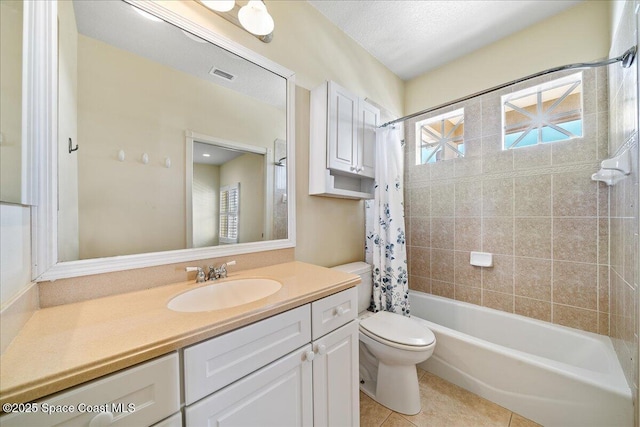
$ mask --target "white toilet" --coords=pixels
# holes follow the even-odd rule
[[[417,414],[421,407],[416,365],[428,359],[433,353],[436,343],[434,334],[422,324],[405,316],[388,312],[373,313],[368,311],[372,293],[372,279],[371,266],[362,261],[333,267],[338,270],[359,275],[362,281],[357,287],[358,299],[360,352],[359,357],[361,390],[379,403],[397,412],[409,415]]]

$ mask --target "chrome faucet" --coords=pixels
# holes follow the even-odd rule
[[[228,266],[232,266],[236,264],[235,260],[229,261],[219,266],[220,267],[209,266],[208,280],[214,280],[226,278],[228,273],[227,268]]]
[[[199,267],[187,267],[186,266],[185,271],[190,272],[196,271],[197,272],[196,277],[196,283],[203,283],[207,280],[204,272],[203,268]]]

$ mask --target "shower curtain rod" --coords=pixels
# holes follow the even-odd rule
[[[512,85],[555,72],[573,69],[587,68],[591,68],[609,65],[614,63],[621,62],[624,68],[628,68],[633,64],[637,51],[637,46],[633,46],[621,55],[617,57],[597,62],[585,63],[576,63],[552,68],[511,81],[467,96],[433,107],[387,122],[379,127],[383,127],[408,120],[433,111],[486,94]]]

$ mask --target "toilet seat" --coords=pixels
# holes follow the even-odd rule
[[[371,338],[392,347],[398,348],[411,351],[422,351],[435,343],[435,336],[431,331],[414,320],[398,314],[387,312],[378,312],[365,318],[360,321],[360,331]]]

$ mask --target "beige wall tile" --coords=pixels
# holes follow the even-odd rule
[[[514,243],[514,255],[521,256],[543,258],[551,258],[551,244],[552,220],[548,216],[547,218],[515,218]]]
[[[435,280],[431,280],[431,292],[432,294],[448,298],[454,299],[455,292],[453,283],[444,282]]]
[[[495,292],[483,289],[482,293],[483,297],[483,306],[507,312],[513,313],[514,307],[514,296],[511,294],[506,294],[498,292]]]
[[[454,184],[440,184],[431,186],[431,216],[450,217],[454,216]]]
[[[455,217],[479,217],[482,213],[482,203],[483,199],[482,194],[482,183],[479,179],[473,181],[455,183]]]
[[[513,150],[513,161],[515,170],[523,170],[547,167],[551,165],[551,144],[540,144],[538,145],[518,148]]]
[[[513,216],[513,179],[508,178],[506,179],[497,179],[485,180],[483,183],[483,193],[482,191],[483,203],[482,207],[483,211],[483,216],[497,217],[504,216]]]
[[[610,300],[609,297],[610,290],[609,271],[609,267],[606,265],[598,265],[598,310],[601,312],[610,313],[609,304]]]
[[[454,250],[432,249],[431,252],[431,279],[450,283],[454,283],[454,270],[452,267],[454,264]],[[434,286],[433,281],[431,286]]]
[[[411,267],[411,274],[415,276],[419,276],[428,278],[430,277],[431,265],[430,257],[431,257],[431,248],[411,247],[410,252],[409,262]]]
[[[482,296],[482,292],[481,288],[477,287],[472,287],[461,285],[455,284],[455,298],[456,300],[478,305],[481,305]]]
[[[550,302],[516,296],[515,299],[515,303],[514,312],[517,314],[533,318],[544,321],[551,321],[551,304]]]
[[[597,216],[597,194],[598,184],[591,180],[590,176],[582,172],[577,173],[553,174],[553,216],[566,216],[579,217],[584,216],[593,217]]]
[[[547,259],[540,259],[515,257],[514,262],[514,289],[515,295],[550,302],[551,298],[552,261]]]
[[[431,242],[430,235],[430,217],[410,217],[410,226],[408,236],[407,238],[411,246],[430,247]]]
[[[589,264],[555,261],[553,262],[553,301],[556,303],[593,310],[597,310],[597,299],[598,295],[597,280],[597,265],[593,264]]]
[[[483,251],[498,254],[513,255],[513,224],[514,222],[512,217],[486,217],[483,219],[482,242]]]
[[[598,325],[597,312],[580,308],[573,307],[557,304],[553,304],[553,322],[561,325],[596,333],[598,329]]]
[[[514,191],[515,201],[514,212],[515,216],[551,216],[551,175],[537,175],[531,176],[518,177],[514,179]]]
[[[426,186],[425,187],[411,188],[409,189],[410,201],[410,205],[409,216],[426,217],[430,216],[430,187]]]
[[[597,248],[596,244],[597,236],[597,218],[553,218],[553,259],[581,262],[593,263],[597,263]]]
[[[470,251],[480,251],[482,242],[481,237],[482,223],[481,218],[477,217],[473,218],[463,218],[455,217],[455,241],[454,246],[455,250]]]
[[[431,217],[431,247],[441,249],[454,249],[454,241],[455,225],[454,218],[450,217],[446,218],[440,217]]]
[[[413,290],[423,292],[430,293],[431,291],[430,279],[423,277],[418,276],[410,275],[408,284],[410,289]]]
[[[470,264],[470,252],[455,251],[454,258],[454,283],[457,285],[462,285],[472,287],[481,287],[482,283],[482,268]]]
[[[514,263],[514,257],[508,256],[494,255],[493,260],[493,267],[486,267],[482,268],[482,285],[483,289],[514,295],[514,271],[513,267]]]

